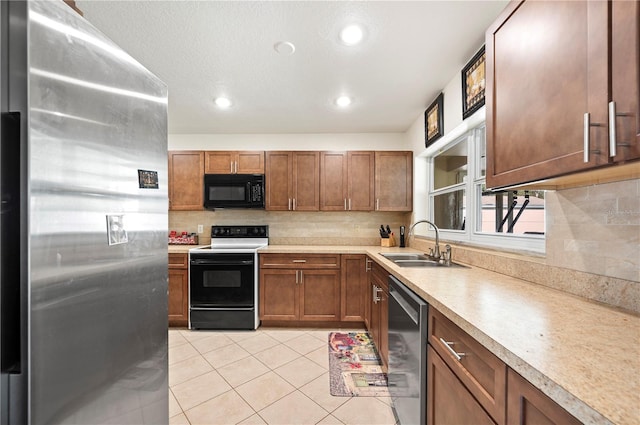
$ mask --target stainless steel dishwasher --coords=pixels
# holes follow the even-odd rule
[[[427,322],[428,304],[394,277],[389,276],[389,353],[388,376],[389,388],[396,414],[401,425],[420,424],[426,424],[426,359],[427,337]]]

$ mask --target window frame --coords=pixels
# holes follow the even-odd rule
[[[465,230],[439,229],[440,240],[458,243],[486,247],[499,250],[541,254],[545,253],[545,235],[531,235],[507,233],[489,233],[479,231],[482,212],[482,197],[481,190],[487,178],[481,175],[481,143],[486,143],[486,127],[484,119],[471,126],[467,122],[450,132],[451,136],[437,145],[431,147],[425,153],[426,162],[427,198],[425,215],[430,221],[434,221],[435,213],[435,196],[463,189],[465,194],[465,203],[464,208],[466,212]],[[467,143],[467,158],[468,169],[466,181],[461,183],[434,190],[435,157],[459,143]],[[430,226],[423,226],[415,235],[427,235],[434,238],[435,233]]]

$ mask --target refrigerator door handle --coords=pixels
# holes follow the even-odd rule
[[[19,112],[2,112],[1,118],[0,185],[1,189],[0,200],[1,204],[0,213],[0,248],[1,252],[0,277],[1,282],[0,297],[0,345],[1,349],[0,360],[1,372],[9,374],[21,374],[21,328],[22,324],[21,313],[21,263],[19,253],[20,249],[20,165],[21,161],[20,154],[21,141],[20,136],[21,117]]]

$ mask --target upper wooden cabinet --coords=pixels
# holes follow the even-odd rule
[[[557,2],[513,1],[486,32],[487,186],[493,188],[510,186],[577,172],[640,157],[638,143],[638,3],[619,1],[611,3],[601,1]],[[616,121],[616,157],[610,158],[609,119]],[[618,116],[609,115],[609,101],[615,101]]]
[[[615,154],[612,159],[616,162],[625,161],[640,158],[640,114],[638,109],[640,102],[640,3],[636,1],[613,1],[612,6],[611,59],[612,92],[611,101],[615,103],[609,117],[615,116],[615,133],[611,135],[615,142]]]
[[[264,151],[205,151],[205,174],[264,174]]]
[[[413,179],[413,153],[409,151],[377,151],[375,154],[375,211],[411,211],[413,207],[413,199],[412,201],[413,189],[412,185]]]
[[[375,153],[371,151],[350,151],[346,152],[320,152],[320,210],[327,211],[372,211],[374,207],[374,191]]]
[[[266,196],[265,209],[275,211],[319,211],[319,153],[314,151],[267,151],[266,156],[265,178],[266,182],[265,192]]]
[[[169,151],[168,156],[169,162],[168,167],[169,189],[169,210],[203,210],[203,190],[204,168],[204,152],[200,151]]]

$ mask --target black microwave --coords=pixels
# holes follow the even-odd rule
[[[205,174],[204,181],[204,207],[207,209],[226,208],[245,209],[243,208],[260,209],[265,209],[264,174]]]

